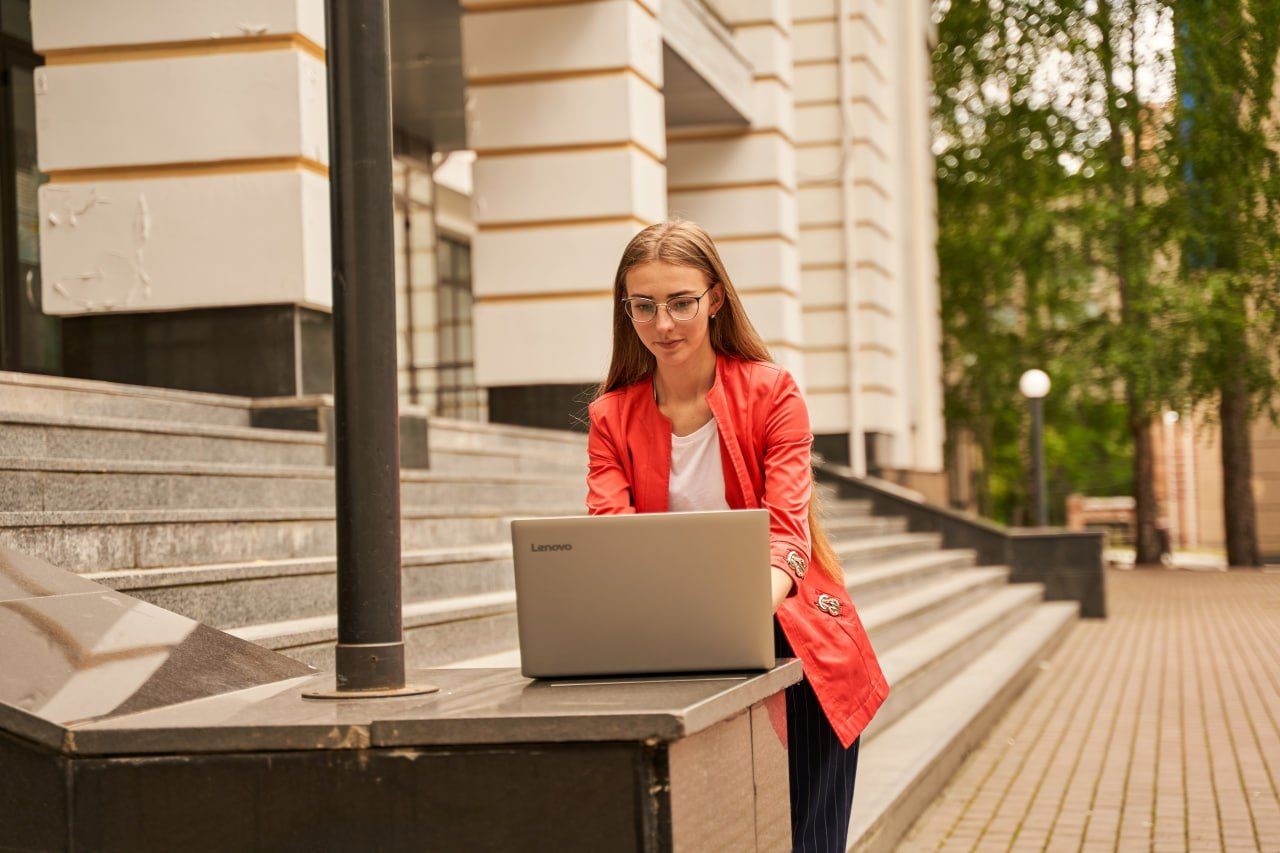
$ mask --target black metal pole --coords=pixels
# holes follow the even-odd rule
[[[338,638],[335,655],[337,694],[405,693],[405,668],[401,605],[400,548],[400,487],[394,275],[393,211],[388,12],[386,0],[326,0],[326,18],[330,143],[330,186],[334,330]]]
[[[1040,526],[1047,526],[1047,507],[1043,439],[1043,398],[1031,398],[1032,430],[1031,434],[1033,478],[1035,493],[1034,499],[1035,525]]]

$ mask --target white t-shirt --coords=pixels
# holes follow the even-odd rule
[[[713,416],[703,427],[686,436],[671,435],[671,458],[668,508],[670,512],[724,510],[730,509],[724,497],[725,485],[721,457],[719,433],[716,421]]]

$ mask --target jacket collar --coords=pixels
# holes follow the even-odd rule
[[[747,470],[737,430],[746,426],[737,423],[730,408],[725,390],[726,374],[731,368],[732,360],[717,352],[713,382],[705,397],[717,422],[723,452],[722,463],[727,458],[729,465],[725,470],[725,477],[735,476],[747,508],[753,509],[759,506]],[[656,511],[666,511],[670,472],[672,422],[659,410],[654,393],[656,370],[647,379],[636,383],[635,390],[644,397],[640,402],[650,446],[658,450],[648,468],[652,481],[650,486],[654,503],[662,508]]]

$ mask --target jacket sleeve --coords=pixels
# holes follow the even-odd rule
[[[796,594],[807,570],[811,554],[809,523],[809,505],[812,487],[811,450],[812,440],[807,407],[795,379],[785,370],[781,370],[773,388],[765,429],[764,446],[764,492],[762,504],[770,513],[770,551],[771,565],[782,570],[792,577],[794,584],[791,595]]]
[[[588,454],[589,458],[587,481],[587,511],[591,515],[636,513],[632,489],[622,464],[622,457],[596,405],[589,406]]]

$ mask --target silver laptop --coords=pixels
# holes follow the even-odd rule
[[[519,519],[512,522],[519,641],[523,676],[554,677],[769,669],[775,664],[772,619],[768,511],[748,510]]]

